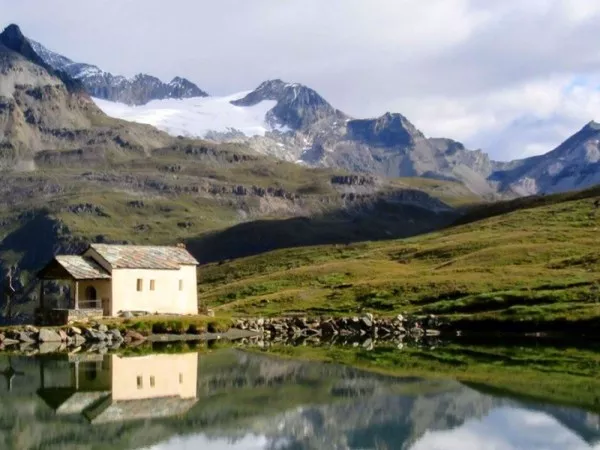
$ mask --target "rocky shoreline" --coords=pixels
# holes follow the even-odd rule
[[[321,319],[300,317],[265,319],[236,319],[233,327],[242,330],[248,330],[272,339],[283,337],[305,337],[366,336],[383,339],[407,335],[416,336],[439,334],[439,323],[436,317],[431,315],[422,320],[406,317],[399,315],[394,318],[375,318],[372,314],[368,313],[360,317],[350,317]]]
[[[324,340],[333,341],[340,340],[366,343],[365,347],[370,347],[369,342],[394,340],[401,342],[404,337],[436,336],[440,332],[432,327],[438,322],[431,316],[422,321],[413,320],[400,315],[394,318],[376,318],[369,313],[361,317],[320,319],[301,317],[241,319],[234,319],[230,328],[222,333],[214,330],[205,331],[196,329],[177,332],[163,329],[159,326],[154,326],[152,333],[144,334],[134,329],[111,327],[101,323],[96,323],[85,326],[68,326],[60,328],[39,328],[29,325],[0,332],[0,351],[35,349],[42,353],[89,351],[104,352],[130,346],[137,346],[145,342],[152,343],[161,343],[207,341],[219,339],[240,340],[251,338],[261,342],[291,342],[303,340],[317,342]]]
[[[49,353],[65,351],[72,351],[86,347],[92,347],[99,350],[103,348],[117,348],[126,345],[144,342],[147,338],[134,330],[122,331],[116,328],[110,328],[102,323],[93,326],[85,327],[70,326],[63,328],[39,328],[29,325],[22,328],[16,328],[0,333],[0,351],[18,349],[38,347],[42,353]]]

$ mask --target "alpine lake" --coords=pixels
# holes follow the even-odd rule
[[[235,449],[265,450],[304,449],[519,450],[523,449],[568,450],[600,449],[600,346],[597,342],[533,337],[481,339],[429,337],[410,342],[315,342],[305,341],[270,343],[258,340],[218,341],[190,344],[147,344],[110,353],[87,352],[44,354],[35,351],[0,354],[0,449],[11,450],[150,449],[155,450],[206,449],[216,450]]]

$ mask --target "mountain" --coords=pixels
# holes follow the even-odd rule
[[[315,167],[327,167],[391,177],[420,177],[461,182],[474,193],[489,199],[547,193],[586,188],[600,182],[598,171],[598,124],[590,124],[555,150],[543,156],[505,163],[494,161],[483,151],[467,149],[462,143],[446,138],[429,138],[401,114],[389,112],[379,117],[366,119],[353,118],[335,108],[313,89],[298,83],[288,83],[278,79],[263,82],[253,91],[208,100],[194,99],[182,102],[156,101],[141,109],[97,101],[99,106],[110,116],[151,124],[172,134],[201,137],[219,142],[234,142],[243,143],[260,153]]]
[[[491,175],[490,179],[499,183],[499,190],[520,196],[561,192],[589,187],[600,184],[600,124],[592,121],[552,151],[546,154],[512,162],[498,169]]]
[[[256,105],[264,101],[275,101],[276,105],[266,114],[267,122],[272,125],[297,131],[311,129],[325,122],[330,125],[337,120],[343,120],[347,118],[344,114],[334,108],[322,97],[316,91],[297,83],[286,83],[278,79],[264,82],[256,89],[240,99],[231,101],[232,105],[247,107]]]
[[[227,97],[202,99],[190,99],[179,102],[165,100],[152,102],[140,109],[97,100],[97,104],[110,116],[150,124],[175,135],[203,137],[220,142],[234,142],[243,143],[260,153],[315,167],[327,167],[394,177],[408,177],[419,176],[444,180],[454,180],[462,182],[472,191],[480,195],[493,195],[496,189],[486,180],[492,171],[492,163],[484,152],[467,150],[461,143],[445,139],[428,139],[402,115],[388,113],[379,118],[357,120],[336,109],[314,90],[304,85],[276,80],[262,82],[255,90]]]
[[[206,97],[208,94],[186,78],[176,77],[167,84],[154,76],[143,74],[139,74],[130,79],[104,71],[93,65],[75,62],[64,56],[50,50],[34,40],[28,40],[33,51],[49,66],[57,71],[63,72],[73,79],[81,82],[82,86],[91,96],[132,105],[143,105],[152,100],[177,98]]]
[[[109,118],[102,112],[76,82],[72,81],[63,72],[53,71],[34,51],[17,26],[9,26],[0,36],[0,168],[12,168],[31,169],[35,167],[36,159],[53,151],[71,150],[97,157],[101,154],[135,151],[143,153],[151,148],[163,145],[172,140],[168,135],[145,125],[132,124]]]

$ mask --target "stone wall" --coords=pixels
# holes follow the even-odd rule
[[[50,310],[40,310],[36,311],[36,324],[48,326],[58,326],[65,325],[71,322],[86,322],[92,320],[103,319],[103,309],[81,309],[77,310],[73,309],[52,309]]]

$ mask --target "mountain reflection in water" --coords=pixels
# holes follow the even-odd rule
[[[344,366],[279,359],[266,354],[250,353],[229,349],[209,353],[159,354],[142,356],[96,355],[67,355],[52,357],[0,357],[0,369],[7,381],[0,385],[0,449],[73,449],[91,448],[172,450],[179,449],[411,449],[415,450],[460,449],[506,450],[519,449],[600,449],[600,416],[579,409],[525,402],[483,394],[458,382],[380,375]]]

